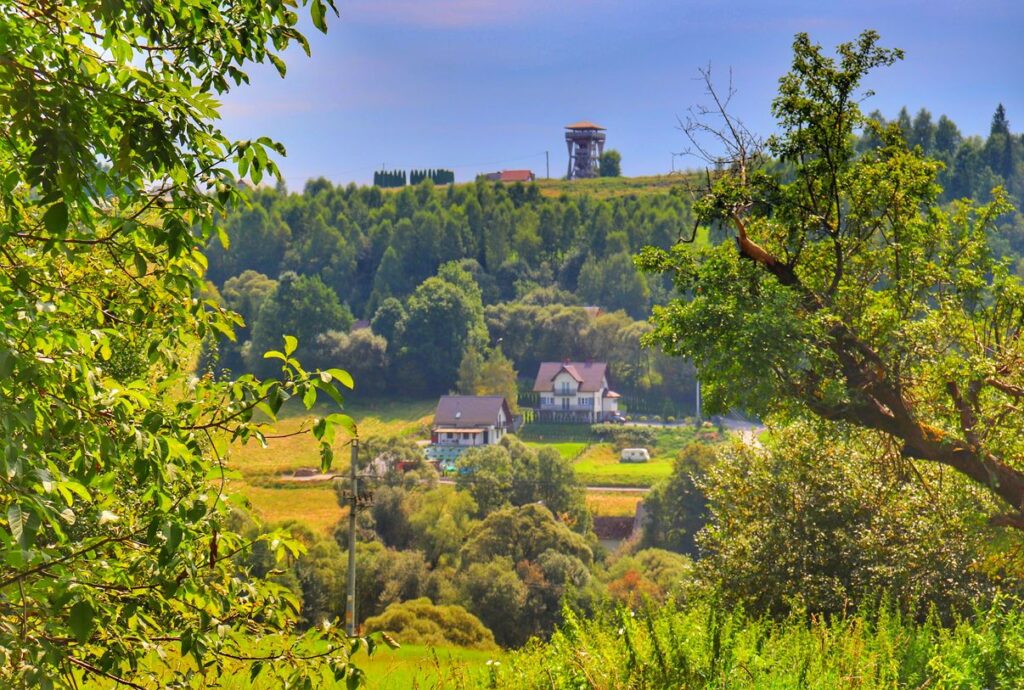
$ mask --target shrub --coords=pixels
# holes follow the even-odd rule
[[[458,605],[438,606],[425,597],[389,605],[381,615],[369,618],[363,623],[366,633],[388,632],[398,641],[404,644],[432,646],[456,646],[465,648],[489,650],[498,649],[492,632],[481,623],[479,619]]]
[[[946,622],[993,597],[996,588],[1020,590],[1020,579],[1003,577],[996,562],[985,568],[991,534],[977,524],[990,506],[982,489],[928,467],[915,467],[915,474],[895,471],[901,461],[898,450],[887,452],[871,434],[855,435],[844,429],[830,440],[814,433],[796,422],[766,438],[764,449],[737,444],[722,447],[698,484],[706,496],[709,519],[698,540],[702,557],[696,568],[714,586],[726,605],[740,604],[752,612],[785,617],[796,606],[810,613],[845,614],[884,588],[908,615],[925,616],[933,608]]]
[[[634,447],[650,447],[656,444],[655,430],[646,427],[624,426],[613,424],[596,424],[591,427],[594,434],[603,440],[612,442],[616,450]]]

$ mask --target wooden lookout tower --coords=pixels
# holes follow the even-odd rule
[[[599,170],[599,159],[602,154],[605,141],[605,128],[588,121],[582,121],[566,126],[565,136],[569,157],[567,178],[572,179],[597,177]]]

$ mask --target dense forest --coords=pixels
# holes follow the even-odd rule
[[[271,373],[261,353],[278,345],[284,333],[298,336],[304,361],[314,365],[345,362],[360,384],[360,395],[400,391],[406,394],[442,393],[454,388],[461,360],[468,350],[483,352],[498,344],[523,377],[530,377],[539,361],[594,358],[614,362],[614,384],[657,415],[689,401],[693,383],[688,365],[640,347],[651,303],[667,299],[667,282],[638,273],[631,256],[645,245],[668,247],[693,226],[685,193],[634,195],[604,200],[583,196],[542,197],[537,186],[483,182],[438,188],[429,181],[391,193],[378,188],[338,187],[316,179],[300,195],[263,187],[248,194],[252,204],[226,218],[229,251],[216,240],[208,249],[210,290],[245,319],[236,342],[221,341],[216,365],[223,370]],[[352,330],[358,317],[372,327]]]
[[[305,362],[326,368],[342,362],[353,370],[362,395],[443,393],[455,388],[463,355],[477,356],[498,344],[521,377],[529,380],[540,361],[591,358],[612,362],[614,382],[635,410],[659,415],[691,412],[694,381],[689,365],[641,347],[652,305],[666,303],[672,291],[665,277],[640,273],[631,259],[645,245],[666,248],[694,231],[689,179],[667,192],[631,194],[603,199],[581,194],[543,195],[539,186],[485,182],[437,187],[428,180],[393,192],[376,187],[336,186],[323,179],[311,180],[300,195],[280,187],[250,190],[248,204],[225,217],[229,250],[216,238],[208,248],[210,291],[246,320],[235,342],[222,340],[206,365],[234,372],[274,373],[261,353],[278,345],[284,333],[298,336]],[[998,184],[1024,204],[1024,139],[1011,131],[1003,106],[997,107],[988,137],[965,137],[945,115],[936,122],[924,108],[912,118],[904,108],[894,120],[909,144],[945,164],[939,176],[945,203],[964,196],[985,201]],[[1024,252],[1024,218],[1019,214],[1003,216],[993,241],[996,251],[1015,260]],[[880,145],[886,119],[876,111],[856,144],[862,153]],[[697,240],[722,241],[724,229],[714,226]]]

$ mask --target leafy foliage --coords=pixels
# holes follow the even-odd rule
[[[840,435],[829,440],[799,424],[777,432],[764,450],[737,445],[723,446],[700,484],[706,493],[709,525],[698,537],[703,558],[697,563],[698,574],[730,603],[740,603],[750,612],[783,615],[794,607],[814,613],[846,614],[884,590],[893,604],[909,615],[925,616],[933,609],[947,622],[953,614],[968,615],[975,606],[987,606],[998,586],[1008,590],[1020,584],[984,566],[990,546],[984,530],[977,524],[988,503],[983,490],[946,471],[911,467],[891,452],[879,452],[877,435]]]
[[[429,599],[421,598],[390,605],[382,615],[367,619],[364,624],[367,632],[388,632],[401,643],[437,646],[454,646],[473,649],[497,649],[493,634],[475,617],[458,605],[440,606],[432,604]]]
[[[782,622],[753,617],[738,609],[724,609],[713,598],[680,605],[669,603],[632,614],[624,610],[608,611],[588,620],[568,612],[566,623],[547,643],[535,643],[508,658],[495,681],[496,686],[528,689],[585,687],[655,689],[673,687],[703,689],[808,688],[813,690],[957,687],[1013,688],[1024,682],[1020,642],[1024,633],[1024,621],[1018,601],[1008,598],[970,618],[961,618],[948,630],[930,619],[918,624],[885,607],[866,608],[848,617],[806,617],[801,611]]]
[[[269,60],[284,74],[281,55],[290,45],[309,46],[296,28],[300,16],[287,4],[224,3],[217,0],[97,3],[8,3],[0,12],[0,122],[5,135],[0,143],[0,557],[0,685],[7,687],[76,687],[82,676],[131,687],[204,686],[218,677],[226,661],[250,661],[253,677],[271,669],[281,684],[310,687],[313,673],[358,684],[362,673],[347,661],[352,644],[334,632],[293,637],[298,600],[279,585],[252,577],[236,557],[255,546],[232,528],[224,484],[230,473],[225,453],[229,440],[261,440],[256,410],[272,419],[288,397],[314,401],[318,391],[341,400],[336,384],[352,385],[344,370],[308,374],[294,357],[297,342],[290,336],[272,357],[280,361],[283,382],[262,382],[248,375],[224,384],[191,375],[192,358],[202,337],[215,333],[228,339],[241,320],[204,296],[205,250],[212,240],[227,246],[230,237],[214,221],[227,205],[245,203],[235,174],[258,181],[278,170],[268,154],[282,149],[268,139],[234,142],[217,130],[217,95],[246,80],[245,65]],[[257,536],[276,560],[302,553],[302,544],[284,535]],[[334,428],[353,424],[336,413],[315,425],[328,467]],[[327,4],[321,0],[304,4],[321,31]],[[192,660],[184,666],[165,663],[168,650]],[[266,645],[257,656],[249,650],[256,636]]]
[[[706,499],[702,486],[706,474],[716,461],[716,452],[708,445],[692,443],[681,451],[674,464],[671,478],[655,486],[646,498],[644,503],[647,514],[643,532],[643,544],[658,547],[693,556],[697,555],[696,536],[707,520]]]
[[[991,203],[955,202],[949,209],[938,206],[940,164],[909,148],[899,126],[875,129],[883,145],[857,155],[853,131],[869,123],[859,110],[861,80],[875,67],[891,64],[903,54],[879,47],[877,34],[865,32],[857,41],[840,45],[834,59],[802,33],[795,39],[792,71],[782,77],[773,109],[782,131],[768,141],[769,150],[788,170],[765,166],[750,137],[738,131],[727,113],[722,138],[729,152],[728,162],[696,209],[701,220],[729,224],[738,242],[700,251],[681,244],[669,251],[647,250],[641,262],[647,269],[672,273],[680,298],[654,311],[655,330],[648,340],[673,354],[692,357],[706,386],[709,407],[725,410],[736,407],[759,413],[809,414],[880,432],[899,444],[902,455],[952,467],[1002,497],[1010,513],[996,521],[1024,525],[1018,511],[1024,503],[1019,424],[1013,411],[1023,389],[1019,334],[1024,288],[993,252],[988,233],[998,218],[1009,211],[1004,192],[995,189]]]
[[[601,155],[599,163],[599,177],[617,177],[621,176],[621,154],[616,150],[610,149]]]

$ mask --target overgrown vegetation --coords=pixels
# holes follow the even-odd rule
[[[917,623],[885,605],[864,604],[859,611],[843,617],[808,617],[801,611],[779,621],[749,615],[709,598],[686,603],[607,611],[586,619],[567,612],[565,625],[546,643],[533,643],[505,661],[493,687],[540,688],[601,688],[609,690],[660,690],[664,688],[718,689],[802,688],[824,690],[889,690],[893,688],[988,688],[1008,690],[1024,684],[1024,614],[1018,600],[1004,599],[971,617],[959,618],[947,627],[933,617]]]

